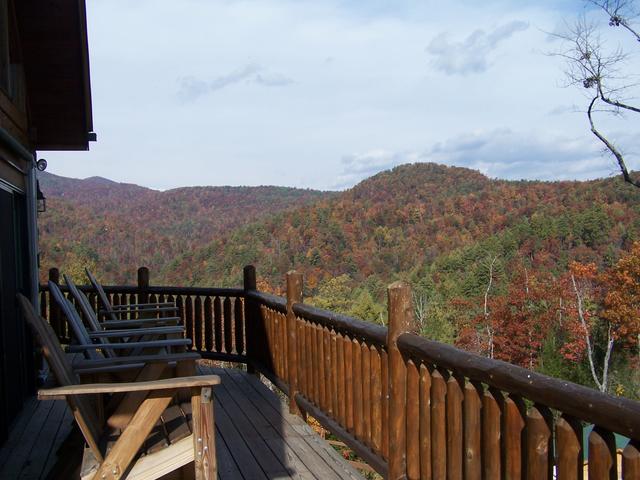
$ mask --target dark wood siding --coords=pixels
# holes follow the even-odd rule
[[[28,241],[26,203],[23,195],[8,192],[0,189],[0,444],[5,440],[10,425],[21,409],[25,398],[32,393],[35,385],[34,357],[32,342],[17,307],[16,300],[16,292],[28,293],[29,273]]]

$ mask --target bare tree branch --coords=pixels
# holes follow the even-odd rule
[[[589,106],[587,113],[592,133],[598,138],[613,155],[616,159],[617,163],[625,181],[639,188],[640,188],[640,181],[632,179],[629,173],[623,156],[619,150],[603,135],[600,132],[595,126],[592,114],[592,110],[595,103],[599,97],[595,96],[592,100]]]
[[[630,24],[630,19],[638,16],[638,13],[634,7],[632,0],[617,0],[613,1],[607,0],[588,0],[588,2],[600,8],[608,14],[609,18],[609,25],[612,26],[617,27],[621,26],[627,30],[640,42],[640,34]]]
[[[637,73],[629,71],[628,54],[620,48],[609,49],[601,39],[597,25],[583,16],[572,25],[567,27],[567,33],[553,34],[565,42],[566,50],[553,54],[564,59],[566,63],[565,75],[569,85],[579,86],[587,90],[595,89],[595,94],[590,94],[587,115],[591,132],[597,137],[614,157],[624,181],[640,189],[640,181],[631,177],[622,151],[595,126],[594,113],[602,112],[621,117],[623,111],[634,114],[640,113],[640,106],[636,105],[627,94],[639,84],[635,80]],[[640,43],[640,36],[632,21],[640,15],[635,5],[635,0],[584,0],[605,12],[609,18],[609,25],[613,27],[623,27]]]
[[[487,287],[484,296],[484,313],[485,323],[487,331],[488,337],[488,350],[489,358],[494,358],[494,328],[492,319],[490,319],[490,314],[488,308],[488,297],[493,281],[493,268],[496,261],[497,261],[498,255],[495,255],[492,260],[489,266],[489,279]]]
[[[602,371],[602,381],[598,376],[593,358],[593,347],[591,343],[591,334],[587,325],[587,322],[584,317],[584,310],[582,296],[574,275],[571,273],[571,282],[573,285],[573,291],[576,297],[576,302],[578,309],[578,318],[584,332],[584,337],[587,344],[587,355],[589,362],[589,367],[593,380],[601,392],[607,392],[607,380],[609,369],[609,362],[611,358],[611,350],[613,350],[613,340],[611,336],[611,328],[609,325],[609,336],[607,344],[607,352]]]

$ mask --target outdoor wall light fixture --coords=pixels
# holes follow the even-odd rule
[[[46,211],[46,199],[43,193],[40,188],[39,181],[37,183],[37,211],[38,213],[42,213]]]

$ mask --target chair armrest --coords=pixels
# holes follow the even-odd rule
[[[115,330],[109,330],[105,331],[88,333],[89,338],[93,339],[102,338],[119,338],[136,336],[147,335],[154,335],[177,334],[183,333],[186,329],[182,326],[162,326],[158,327],[154,327],[133,329]]]
[[[158,324],[177,323],[181,321],[180,317],[166,317],[162,318],[151,318],[147,319],[125,320],[113,320],[101,322],[101,326],[106,329],[108,328],[113,329],[123,328],[128,327],[136,327],[148,325]]]
[[[164,308],[172,308],[177,309],[175,302],[162,302],[160,303],[154,303],[134,304],[112,305],[111,307],[113,311],[132,309],[155,309],[159,307]]]
[[[185,338],[183,339],[172,339],[148,341],[112,343],[100,344],[90,344],[70,345],[68,349],[70,353],[82,352],[88,350],[96,350],[100,349],[113,350],[121,350],[137,348],[171,347],[174,346],[190,346],[192,343],[191,339]]]
[[[72,364],[72,370],[80,370],[84,368],[118,365],[128,363],[166,363],[191,360],[198,360],[202,357],[196,352],[173,353],[172,354],[164,353],[108,358],[95,359],[93,360],[79,360]]]
[[[172,390],[181,388],[204,387],[210,387],[220,383],[220,377],[216,375],[200,376],[182,377],[141,382],[117,383],[101,383],[93,384],[71,385],[49,389],[43,389],[38,391],[38,398],[42,400],[49,399],[63,398],[70,395],[78,395],[145,391]]]

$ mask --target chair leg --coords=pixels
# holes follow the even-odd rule
[[[125,477],[131,463],[136,456],[140,448],[158,420],[171,401],[176,392],[175,390],[151,392],[137,410],[111,450],[107,455],[94,477],[94,480],[111,479],[119,479]]]
[[[215,446],[215,428],[212,391],[211,387],[194,389],[191,400],[192,404],[194,451],[194,458],[195,476],[196,480],[215,480],[217,477],[217,462]]]
[[[175,377],[181,377],[196,376],[196,364],[194,360],[178,361],[175,370]],[[189,388],[185,389],[180,389],[178,392],[178,401],[182,403],[183,402],[188,402],[192,395]]]

